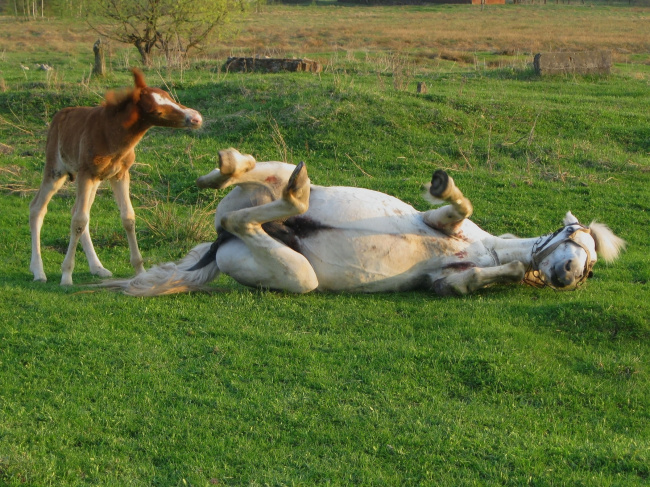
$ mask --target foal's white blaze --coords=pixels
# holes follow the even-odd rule
[[[166,105],[171,106],[179,110],[182,110],[180,106],[172,100],[161,95],[157,93],[152,93],[152,96],[158,105],[164,106]]]
[[[170,106],[179,111],[185,115],[187,120],[193,125],[200,125],[202,122],[202,117],[198,111],[188,108],[183,107],[176,103],[171,99],[163,96],[157,93],[152,93],[151,95],[157,104],[161,106]]]

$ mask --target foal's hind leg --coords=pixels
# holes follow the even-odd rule
[[[433,198],[439,200],[449,203],[449,205],[436,209],[427,211],[423,215],[424,222],[433,228],[440,230],[449,235],[454,235],[459,227],[463,220],[471,216],[473,209],[471,202],[462,193],[456,186],[452,178],[444,170],[438,170],[434,172],[431,183],[428,189]]]
[[[46,282],[47,279],[43,267],[41,252],[40,234],[44,218],[47,212],[47,207],[52,197],[62,186],[67,178],[67,174],[60,174],[50,170],[46,167],[42,183],[36,195],[30,204],[30,213],[29,218],[32,248],[32,253],[30,265],[30,271],[33,273],[35,281]]]
[[[280,220],[303,213],[308,209],[310,190],[309,178],[302,162],[293,172],[280,198],[267,204],[238,210],[227,213],[221,220],[222,228],[239,237],[240,241],[230,241],[217,251],[217,262],[219,269],[243,284],[299,293],[309,292],[319,286],[315,272],[305,257],[268,235],[262,228],[263,223]]]

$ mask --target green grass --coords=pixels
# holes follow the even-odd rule
[[[650,139],[647,65],[617,63],[611,76],[539,79],[525,66],[483,70],[444,62],[403,74],[365,56],[334,59],[323,74],[225,75],[203,61],[197,69],[161,74],[183,104],[201,110],[207,126],[198,133],[153,129],[139,145],[132,180],[140,243],[147,265],[180,257],[198,242],[213,239],[211,212],[221,195],[196,189],[194,180],[215,167],[217,150],[232,146],[266,160],[306,161],[313,183],[368,187],[393,194],[425,210],[419,188],[439,166],[447,169],[475,206],[474,220],[491,232],[534,236],[555,230],[568,209],[585,222],[602,220],[628,242],[628,249],[615,264],[596,263],[595,277],[577,292],[562,293],[519,286],[496,286],[467,297],[443,299],[424,292],[369,295],[317,294],[298,296],[247,289],[223,275],[215,284],[215,293],[136,299],[82,285],[94,281],[80,249],[72,288],[58,286],[75,188],[69,186],[52,200],[43,230],[44,261],[49,283],[32,283],[27,209],[42,170],[46,124],[56,110],[68,105],[97,103],[105,89],[129,84],[129,72],[117,68],[107,81],[81,82],[88,58],[70,58],[63,81],[48,82],[47,73],[15,69],[20,54],[7,52],[0,61],[6,91],[0,93],[0,141],[14,149],[0,161],[0,485],[159,485],[546,485],[645,486],[650,475],[649,369],[650,303],[647,231],[650,196]],[[102,262],[118,276],[130,276],[126,239],[109,189],[99,192],[91,217],[91,231]],[[415,94],[415,82],[426,81],[429,94]],[[155,70],[146,74],[152,86],[163,84]]]

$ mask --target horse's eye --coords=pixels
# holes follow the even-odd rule
[[[593,271],[589,271],[587,277],[588,278],[592,278],[594,274],[593,275]]]

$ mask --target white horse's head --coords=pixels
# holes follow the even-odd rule
[[[556,289],[565,290],[574,289],[592,275],[592,269],[599,255],[607,262],[611,262],[617,258],[625,245],[625,241],[615,235],[606,225],[594,222],[587,226],[582,225],[572,213],[568,212],[563,220],[564,227],[547,237],[543,238],[533,251],[533,268],[529,280],[536,284],[548,285]]]

